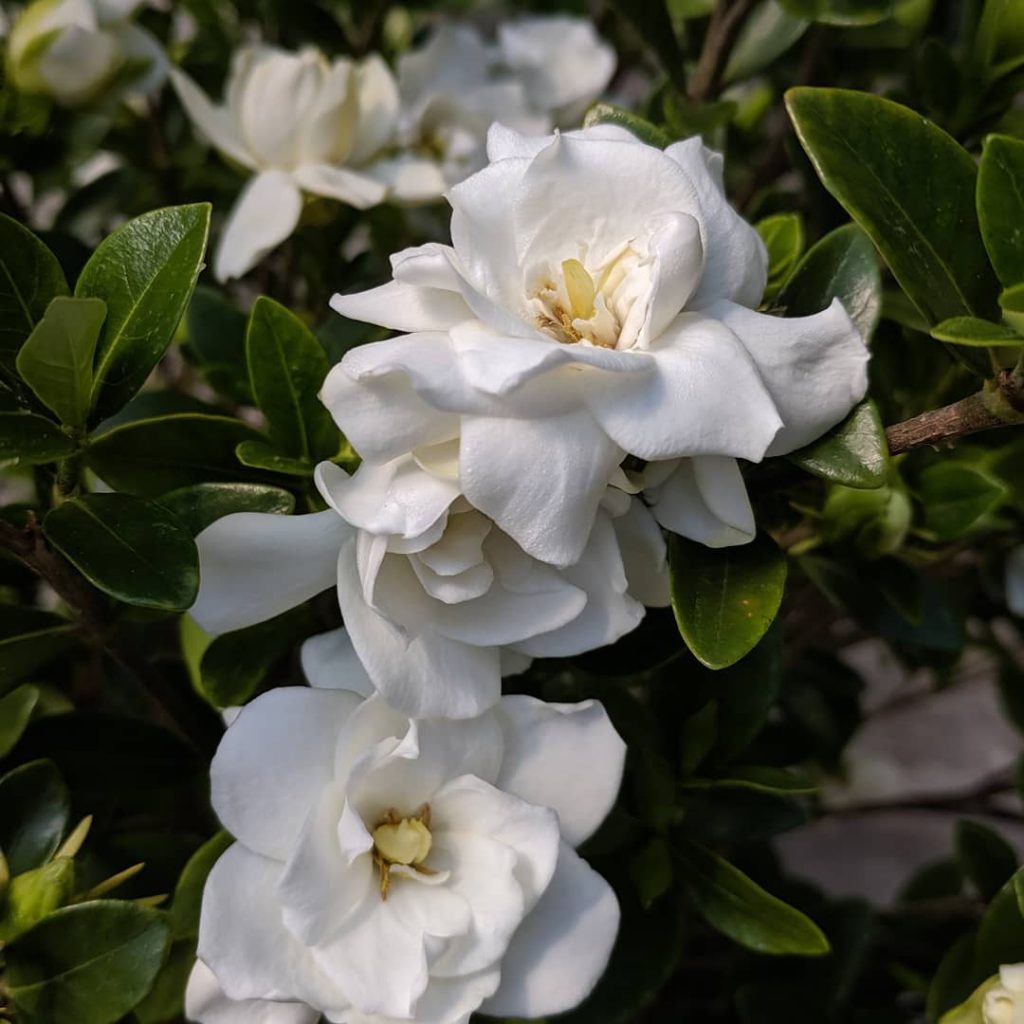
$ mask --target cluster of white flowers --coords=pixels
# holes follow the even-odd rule
[[[615,68],[614,53],[586,20],[563,16],[540,16],[503,24],[493,46],[469,25],[441,24],[424,47],[400,56],[395,76],[378,54],[356,62],[344,57],[331,61],[312,46],[295,54],[262,44],[245,47],[235,55],[222,106],[215,106],[185,74],[175,70],[171,77],[183,104],[198,128],[228,159],[254,173],[232,211],[215,255],[214,272],[220,280],[241,276],[294,231],[302,211],[304,194],[328,197],[361,209],[383,202],[417,203],[438,200],[447,189],[484,165],[486,132],[495,120],[527,133],[543,133],[564,119],[577,117],[606,87]]]

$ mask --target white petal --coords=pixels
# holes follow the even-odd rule
[[[334,581],[338,549],[352,530],[332,509],[316,514],[289,516],[261,513],[236,513],[221,518],[202,531],[196,539],[201,574],[199,593],[190,613],[203,629],[212,634],[235,630],[269,619],[303,602],[330,587]]]
[[[759,235],[726,201],[722,183],[722,157],[704,146],[699,135],[667,147],[664,153],[683,168],[699,196],[700,212],[699,216],[704,228],[704,270],[700,285],[690,304],[697,308],[720,298],[726,298],[749,307],[757,306],[763,293],[767,276],[767,251]]]
[[[600,703],[593,701],[570,704],[547,703],[525,695],[503,696],[495,712],[504,733],[505,752],[497,784],[500,789],[533,804],[550,807],[558,813],[562,837],[573,846],[579,846],[597,829],[614,804],[621,784],[626,748]]]
[[[335,294],[330,301],[331,309],[350,319],[371,323],[401,331],[443,331],[467,319],[472,313],[460,295],[436,289],[416,287],[395,280],[376,288],[352,294]]]
[[[290,236],[298,223],[302,207],[302,195],[290,173],[277,170],[265,170],[252,177],[243,189],[229,215],[221,236],[214,259],[214,276],[221,282],[242,276],[274,248]]]
[[[358,695],[344,691],[288,687],[271,690],[246,705],[224,736],[211,765],[211,802],[222,823],[239,841],[258,853],[283,861],[289,857],[306,818],[333,777],[336,744],[344,722],[360,703]]]
[[[1006,569],[1006,599],[1009,610],[1015,615],[1024,616],[1024,546],[1014,549],[1007,558]]]
[[[721,319],[739,338],[753,359],[782,417],[783,426],[768,449],[767,455],[785,454],[812,442],[842,420],[866,394],[869,353],[858,330],[837,298],[826,310],[808,317],[786,318],[764,315],[729,302],[720,302],[708,307],[706,315]]]
[[[200,1024],[315,1024],[319,1018],[319,1011],[300,1003],[251,1000],[234,1001],[226,996],[212,971],[202,961],[197,960],[189,977],[185,994],[185,1013],[187,1018]]]
[[[723,454],[759,462],[778,431],[782,421],[752,359],[735,335],[717,320],[700,314],[682,313],[652,345],[648,352],[656,361],[656,371],[649,376],[595,375],[582,394],[595,419],[623,450],[650,461],[676,458],[686,455]]]
[[[588,866],[567,844],[562,843],[556,872],[544,895],[513,938],[501,966],[503,981],[494,996],[482,1004],[480,1011],[489,1015],[533,1018],[556,1014],[574,1008],[591,992],[606,967],[617,934],[620,915],[617,899],[609,884]]]
[[[658,218],[651,226],[651,234],[648,243],[648,255],[652,262],[649,306],[639,344],[646,347],[652,339],[659,337],[684,307],[701,279],[704,255],[700,235],[700,225],[694,217],[684,213],[669,213]]]
[[[629,594],[647,607],[664,607],[670,603],[666,542],[653,513],[640,500],[631,499],[625,513],[612,519],[628,583]]]
[[[460,467],[463,492],[469,501],[492,519],[528,553],[542,561],[557,565],[571,564],[579,558],[587,542],[599,502],[614,467],[621,461],[624,452],[610,439],[587,411],[579,409],[556,416],[535,420],[468,417],[463,421],[460,445]]]
[[[209,966],[230,1000],[267,1000],[308,1003],[338,1020],[348,1009],[350,1001],[315,963],[309,951],[284,927],[274,895],[283,866],[235,844],[222,855],[210,872],[204,891],[199,931],[198,956]]]
[[[756,533],[754,517],[741,473],[735,459],[715,456],[703,456],[682,460],[674,474],[652,494],[651,509],[658,522],[671,532],[714,548],[741,545],[752,541]]]
[[[343,360],[327,374],[320,396],[339,427],[360,454],[369,461],[382,462],[407,453],[414,448],[448,441],[458,436],[458,416],[440,410],[433,402],[445,382],[459,386],[459,373],[447,334],[423,333],[360,346],[348,352]]]
[[[90,29],[71,24],[55,30],[56,34],[38,56],[38,73],[52,94],[59,102],[72,106],[88,102],[108,83],[121,66],[122,60],[115,35],[106,31]]]
[[[311,687],[322,689],[339,689],[349,691],[368,698],[375,692],[373,685],[354,649],[346,630],[341,628],[313,636],[304,641],[300,649],[300,659],[305,678]]]
[[[493,124],[488,131],[487,150],[489,160],[493,162],[516,157],[531,159],[551,143],[553,136],[549,134],[539,135],[524,134],[513,127],[499,121]],[[564,134],[573,137],[635,143],[637,137],[627,130],[615,125],[603,124]]]
[[[335,199],[359,209],[364,209],[374,206],[383,201],[387,191],[385,186],[363,173],[324,163],[309,163],[298,166],[293,173],[294,181],[308,192]]]
[[[321,73],[317,92],[308,109],[303,112],[298,132],[296,166],[307,164],[321,164],[334,165],[343,163],[351,150],[358,112],[358,103],[354,87],[355,70],[351,61],[345,57],[334,61],[326,71]]]
[[[585,549],[578,561],[562,570],[565,581],[576,586],[586,594],[586,603],[576,617],[564,624],[551,623],[552,629],[514,645],[518,651],[536,657],[562,657],[596,649],[611,643],[637,626],[644,614],[644,607],[627,593],[627,581],[613,528],[606,513],[599,511]]]
[[[443,169],[435,160],[408,153],[403,153],[393,157],[375,161],[363,167],[364,173],[380,182],[387,190],[393,202],[400,203],[417,204],[439,201],[448,185]]]
[[[358,109],[355,139],[347,160],[357,166],[371,159],[378,151],[391,143],[397,126],[399,99],[397,84],[389,68],[378,54],[371,54],[357,66],[354,83],[358,98]]]

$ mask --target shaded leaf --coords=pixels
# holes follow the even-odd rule
[[[583,127],[589,127],[602,124],[609,124],[626,129],[644,143],[663,150],[673,141],[668,134],[650,122],[625,109],[606,102],[598,102],[589,108],[583,120]]]
[[[942,322],[931,329],[931,337],[956,345],[971,347],[1024,347],[1024,337],[1011,327],[973,317],[955,317]]]
[[[776,293],[795,268],[803,252],[805,239],[802,218],[797,214],[789,213],[771,215],[757,223],[756,229],[764,242],[768,251],[769,264],[766,297],[771,297]]]
[[[5,757],[16,744],[28,723],[39,700],[39,692],[37,688],[27,684],[17,688],[0,700],[0,758]]]
[[[985,901],[993,899],[1016,871],[1018,863],[1015,851],[999,834],[989,827],[977,822],[961,819],[956,822],[955,839],[957,859],[966,877]]]
[[[283,475],[306,477],[312,474],[314,467],[310,462],[282,454],[263,440],[248,440],[240,443],[236,449],[236,457],[243,466]]]
[[[170,911],[170,920],[174,939],[195,938],[198,934],[201,903],[207,876],[218,859],[234,841],[228,832],[220,831],[200,847],[183,868],[176,886]]]
[[[258,512],[280,514],[290,514],[295,506],[295,496],[282,488],[256,483],[203,483],[173,491],[160,497],[159,503],[179,517],[193,536],[218,519],[226,515],[239,512]]]
[[[985,473],[964,464],[948,463],[937,463],[925,469],[918,478],[917,490],[924,509],[924,525],[941,542],[953,540],[967,532],[980,519],[999,505],[1008,492],[1001,482]]]
[[[1010,286],[1024,282],[1024,141],[1001,135],[991,135],[985,141],[979,168],[977,188],[977,210],[983,238],[993,267],[1004,286]]]
[[[50,760],[37,760],[21,765],[0,778],[0,847],[12,877],[38,867],[48,861],[57,850],[66,827],[69,811],[68,791],[56,765]]]
[[[76,442],[45,416],[19,412],[0,412],[0,460],[17,459],[26,464],[32,465],[52,462],[72,454],[77,448]]]

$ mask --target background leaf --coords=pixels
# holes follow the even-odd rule
[[[69,810],[69,798],[67,789],[56,766],[49,760],[38,760],[24,764],[0,777],[0,849],[6,858],[10,874],[14,876],[40,866],[50,859],[58,847],[66,827]]]
[[[1024,141],[994,134],[985,140],[978,173],[977,196],[977,208],[982,234],[992,265],[1003,284],[1009,286],[1024,282]]]
[[[0,412],[0,459],[17,459],[28,465],[52,462],[72,454],[77,448],[75,441],[50,420],[43,416],[19,412]]]

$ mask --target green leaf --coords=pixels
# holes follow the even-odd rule
[[[641,905],[646,909],[651,907],[657,900],[671,889],[674,878],[674,868],[670,848],[662,837],[656,836],[633,856],[630,862],[630,874],[636,888]]]
[[[15,876],[10,882],[0,919],[0,942],[8,942],[69,901],[74,889],[75,879],[75,868],[73,860],[62,856],[38,867]]]
[[[1001,293],[998,300],[1003,314],[1004,321],[1024,337],[1024,283],[1005,288]]]
[[[800,87],[786,93],[787,108],[801,142],[825,186],[872,239],[902,287],[931,325],[956,316],[987,315],[995,310],[996,287],[978,227],[975,206],[976,167],[970,155],[946,133],[910,109],[875,95],[845,90]]]
[[[191,535],[183,523],[163,506],[124,494],[100,493],[69,499],[49,512],[42,524],[48,541],[98,588],[116,599],[132,605],[169,611],[181,611],[193,604],[199,583],[198,553]]]
[[[769,536],[759,535],[752,543],[735,547],[715,549],[674,536],[670,542],[670,561],[672,604],[678,626],[685,642],[694,655],[708,668],[719,669],[732,665],[753,649],[772,623],[782,600],[787,572],[786,559]]]
[[[784,308],[786,316],[796,317],[812,315],[828,307],[835,297],[840,300],[865,340],[871,340],[881,315],[882,297],[880,274],[876,252],[867,236],[854,224],[848,224],[834,230],[814,244],[803,257],[775,299],[775,304]]]
[[[1018,869],[1013,878],[1000,888],[996,896],[992,899],[979,927],[974,944],[974,962],[970,985],[972,987],[997,971],[1001,964],[1024,962],[1024,921],[1018,901],[1018,889],[1024,876],[1024,870]]]
[[[991,901],[1017,870],[1018,862],[1014,849],[994,830],[977,822],[961,819],[956,822],[955,839],[957,859],[966,877],[985,901]]]
[[[1007,494],[1007,489],[1001,482],[985,473],[964,464],[950,463],[937,463],[923,470],[917,481],[917,492],[924,509],[924,524],[940,543],[950,541],[963,535],[980,519],[999,505]]]
[[[702,706],[699,710],[684,721],[680,735],[680,773],[685,778],[692,774],[710,751],[714,745],[717,733],[718,706],[716,701],[710,700]]]
[[[69,798],[67,789],[56,766],[50,760],[37,760],[24,764],[0,777],[0,847],[12,876],[36,868],[48,861],[57,850],[66,827],[69,811]]]
[[[169,942],[170,930],[166,914],[125,901],[99,900],[59,909],[6,947],[8,990],[17,1010],[54,1024],[113,1024],[130,1011],[148,992],[163,962]]]
[[[246,317],[221,293],[209,287],[199,286],[194,291],[186,316],[187,332],[187,354],[199,364],[207,380],[216,391],[234,401],[246,405],[254,404],[246,361],[245,343]]]
[[[808,472],[823,479],[852,488],[871,489],[881,487],[886,481],[889,470],[889,456],[885,432],[876,404],[869,399],[859,404],[844,421],[817,441],[791,454],[788,459]]]
[[[979,168],[977,187],[977,210],[982,234],[992,265],[1003,285],[1010,286],[1024,282],[1024,141],[1001,135],[990,135],[985,141]]]
[[[875,24],[891,16],[895,7],[894,0],[779,0],[780,4],[793,15],[826,24],[841,26],[863,26]]]
[[[75,427],[83,426],[89,411],[91,398],[93,356],[107,309],[101,299],[58,297],[53,300],[18,354],[16,362],[18,372],[40,400],[66,424]]]
[[[102,242],[83,269],[76,286],[75,296],[101,298],[107,303],[108,315],[97,346],[92,397],[96,421],[118,411],[140,388],[169,345],[188,302],[202,265],[209,227],[210,205],[204,203],[154,210],[128,222]]]
[[[771,215],[757,223],[756,229],[767,247],[769,260],[768,277],[766,292],[767,297],[774,296],[795,268],[803,251],[805,242],[803,223],[799,214],[791,213]]]
[[[18,350],[43,316],[53,298],[68,294],[68,286],[58,261],[46,246],[30,231],[8,216],[0,214],[0,367],[13,374]]]
[[[170,491],[195,484],[252,479],[253,474],[238,463],[234,450],[242,441],[262,439],[262,435],[245,423],[231,418],[183,413],[127,423],[93,439],[87,451],[87,462],[96,473],[112,487],[144,497],[156,497]]]
[[[35,687],[27,684],[19,687],[0,700],[0,758],[6,757],[20,738],[34,711],[39,699],[39,690]]]
[[[307,477],[312,474],[314,467],[311,462],[282,454],[269,444],[262,440],[247,440],[239,444],[236,449],[236,457],[243,466],[283,475]]]
[[[760,0],[745,21],[730,54],[723,75],[723,82],[728,83],[749,77],[771,64],[800,39],[809,27],[809,21],[786,11],[777,0]]]
[[[200,911],[203,892],[207,877],[217,860],[234,841],[228,832],[220,831],[200,847],[189,860],[182,871],[175,889],[170,911],[172,933],[174,940],[198,937]]]
[[[194,537],[207,526],[226,515],[239,512],[257,512],[277,514],[289,514],[294,510],[295,498],[290,492],[274,486],[252,483],[205,483],[179,489],[161,496],[158,502],[179,517]]]
[[[682,784],[685,789],[746,789],[783,795],[794,795],[811,794],[817,791],[818,785],[806,776],[788,769],[765,766],[733,766],[726,775],[714,778],[693,778],[685,780]]]
[[[1024,53],[1024,9],[1017,0],[986,0],[980,24],[974,40],[973,58],[986,74],[987,80],[995,79],[1018,69]]]
[[[762,954],[814,956],[826,954],[830,949],[828,940],[819,927],[804,914],[768,893],[737,868],[710,851],[685,840],[677,850],[683,870],[681,876],[697,909],[714,928],[745,947]]]
[[[64,617],[37,609],[5,606],[0,624],[0,693],[6,692],[10,687],[51,662],[76,643],[77,628]]]
[[[326,353],[311,331],[287,308],[262,295],[256,301],[250,315],[246,337],[246,354],[252,392],[258,405],[267,417],[270,438],[282,453],[314,463],[336,455],[340,446],[340,435],[327,409],[319,399],[318,394],[329,369]]]
[[[944,321],[931,329],[931,337],[956,345],[971,347],[1017,347],[1024,346],[1024,337],[1011,327],[973,317],[955,317]]]
[[[77,448],[76,442],[69,436],[63,433],[57,425],[44,416],[18,412],[0,412],[0,460],[17,459],[25,464],[32,465],[52,462],[72,454]]]
[[[609,124],[626,129],[643,142],[660,149],[666,148],[673,141],[669,135],[652,123],[625,109],[605,102],[598,102],[589,108],[583,120],[583,127],[605,124]]]

